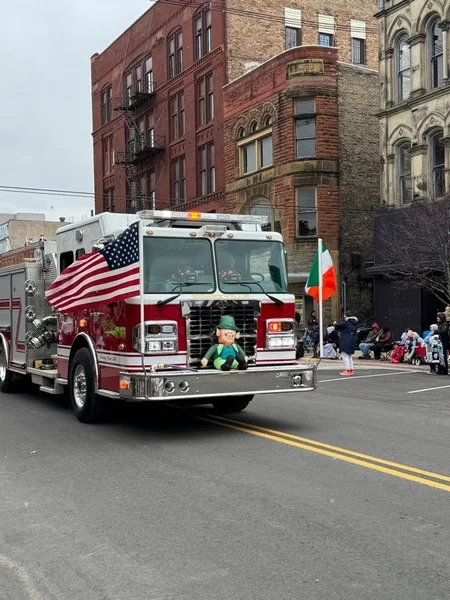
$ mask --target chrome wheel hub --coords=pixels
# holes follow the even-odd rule
[[[3,347],[1,347],[0,350],[0,382],[2,383],[5,381],[6,377],[6,370],[7,372],[6,365],[6,355]]]
[[[78,365],[75,370],[73,380],[73,394],[75,402],[78,408],[82,409],[84,407],[86,400],[86,391],[87,387],[86,376],[84,368],[82,365]]]

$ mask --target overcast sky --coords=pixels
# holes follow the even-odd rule
[[[2,70],[2,81],[0,97],[0,186],[17,186],[72,190],[93,192],[93,180],[91,128],[90,56],[103,49],[150,6],[150,0],[17,0],[2,3],[0,22],[0,51]],[[47,219],[58,220],[59,216],[78,218],[92,209],[94,200],[11,193],[0,190],[0,212],[46,212]]]

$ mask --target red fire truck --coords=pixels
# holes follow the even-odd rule
[[[52,394],[68,394],[74,411],[79,420],[90,423],[100,420],[105,400],[135,402],[167,402],[185,405],[212,404],[218,412],[243,411],[255,395],[295,393],[315,390],[317,373],[313,366],[297,364],[295,353],[297,339],[294,296],[289,293],[282,235],[268,230],[264,216],[162,211],[142,211],[136,215],[104,213],[81,222],[63,226],[57,231],[57,244],[43,241],[34,249],[34,256],[24,256],[21,263],[0,268],[0,391],[13,392],[17,378],[27,377],[43,391]],[[45,292],[59,274],[85,254],[104,250],[138,221],[141,231],[139,265],[141,286],[138,295],[119,302],[114,297],[104,298],[94,307],[58,312],[47,303]],[[231,315],[241,332],[239,343],[248,358],[248,370],[223,372],[200,363],[212,343],[212,333],[223,315]]]

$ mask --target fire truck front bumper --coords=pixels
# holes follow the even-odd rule
[[[120,373],[120,397],[127,401],[174,401],[191,400],[208,401],[208,399],[230,396],[253,396],[261,394],[289,393],[313,391],[316,387],[317,381],[317,372],[315,367],[310,365],[293,364],[278,366],[250,367],[245,371],[232,371],[228,373],[212,369],[148,371],[147,373],[132,373],[124,372]]]

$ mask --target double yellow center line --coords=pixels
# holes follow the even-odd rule
[[[197,415],[197,419],[223,427],[242,432],[297,448],[326,456],[393,476],[445,491],[450,493],[450,476],[439,474],[375,457],[295,435],[235,420],[226,417],[209,415],[204,417]]]

